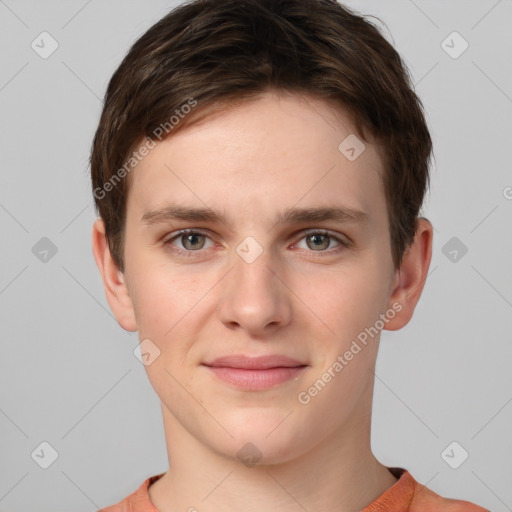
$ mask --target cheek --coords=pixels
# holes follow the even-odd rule
[[[209,287],[204,276],[186,274],[177,267],[164,263],[140,256],[131,260],[132,268],[138,269],[130,275],[130,289],[139,331],[141,336],[158,339],[170,336],[175,325],[179,325],[187,320],[187,316],[198,303]]]
[[[297,294],[308,307],[304,309],[312,319],[318,319],[326,329],[325,333],[344,338],[357,334],[357,331],[367,326],[369,322],[373,323],[378,317],[387,299],[384,292],[386,283],[382,282],[382,272],[376,260],[368,257],[368,261],[355,265],[340,266],[323,274],[318,274],[306,280],[297,281],[296,288],[301,291]]]
[[[174,382],[173,375],[181,382],[185,383],[186,379],[192,378],[187,369],[191,359],[194,359],[194,347],[204,329],[205,321],[214,313],[207,292],[213,287],[208,278],[181,273],[175,269],[163,268],[153,265],[135,284],[136,306],[135,311],[140,341],[148,339],[157,347],[154,349],[158,356],[153,363],[146,367],[146,372],[154,388],[160,394]]]

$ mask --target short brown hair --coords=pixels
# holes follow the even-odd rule
[[[105,223],[110,250],[120,270],[124,271],[123,242],[129,180],[123,179],[129,171],[125,164],[130,158],[136,163],[132,153],[145,140],[151,140],[167,126],[164,138],[194,121],[244,101],[253,100],[269,90],[285,90],[323,99],[338,105],[351,115],[359,136],[366,141],[371,137],[378,145],[385,169],[383,180],[389,219],[392,254],[395,269],[400,266],[404,252],[414,239],[417,218],[429,183],[429,162],[432,151],[432,142],[424,117],[422,103],[414,92],[409,72],[397,52],[372,23],[334,0],[194,0],[178,6],[150,28],[134,43],[109,82],[100,121],[93,141],[90,159],[93,191],[97,210]],[[174,124],[168,121],[191,103],[191,98],[195,103],[194,110]]]

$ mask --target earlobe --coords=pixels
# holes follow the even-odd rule
[[[411,319],[424,287],[427,276],[432,254],[433,230],[432,224],[425,218],[421,217],[417,219],[415,237],[413,243],[409,246],[404,254],[400,268],[396,271],[392,285],[391,293],[387,307],[399,312],[385,325],[385,330],[398,330],[405,326]]]
[[[112,311],[118,322],[122,328],[128,331],[136,331],[137,328],[133,305],[126,282],[124,274],[120,271],[111,254],[105,231],[104,221],[100,218],[94,222],[92,233],[92,248],[94,257],[102,278],[106,297]]]

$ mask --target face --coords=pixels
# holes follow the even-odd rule
[[[149,378],[161,401],[166,420],[215,452],[234,458],[246,442],[257,448],[263,462],[287,461],[304,454],[330,436],[349,435],[369,413],[379,335],[385,320],[398,315],[391,295],[396,276],[392,261],[386,205],[382,181],[383,166],[374,144],[367,142],[360,156],[339,144],[356,131],[345,113],[320,100],[288,94],[267,94],[258,100],[186,128],[156,145],[132,172],[127,208],[124,275],[140,340],[146,340],[152,362],[145,367]],[[248,370],[206,366],[226,356],[287,356],[295,368],[279,369],[283,361],[269,361],[274,370]]]

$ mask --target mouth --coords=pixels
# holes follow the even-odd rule
[[[247,355],[232,355],[214,359],[213,361],[203,363],[205,366],[230,368],[250,370],[265,370],[275,368],[291,368],[303,366],[307,366],[307,364],[284,355],[249,356]]]
[[[270,388],[276,386],[299,376],[309,365],[283,355],[277,355],[253,357],[242,355],[236,355],[219,358],[207,363],[202,363],[218,378],[227,383],[246,390],[261,390]]]

